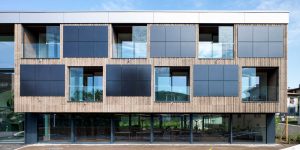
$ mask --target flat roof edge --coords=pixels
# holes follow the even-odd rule
[[[283,11],[168,11],[170,10],[162,11],[135,11],[85,11],[63,12],[0,12],[0,23],[281,23],[285,24],[289,23],[289,12]]]
[[[289,11],[285,10],[114,10],[108,11],[104,10],[90,11],[52,11],[43,10],[31,11],[12,11],[14,10],[2,11],[0,9],[0,13],[86,13],[105,12],[109,13],[110,12],[164,12],[177,13],[175,12],[182,13],[186,12],[191,13],[230,13],[290,13]]]

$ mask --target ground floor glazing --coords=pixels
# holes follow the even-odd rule
[[[269,143],[274,143],[275,123],[274,118],[275,114],[187,114],[138,114],[140,113],[126,114],[83,113],[71,114],[55,113],[47,114],[30,114],[26,113],[25,138],[25,143],[43,143],[47,142],[54,143],[258,143],[262,144]]]

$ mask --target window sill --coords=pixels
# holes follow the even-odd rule
[[[58,60],[61,58],[20,58],[23,59],[33,59],[37,60],[41,59],[45,60],[49,59]]]
[[[102,103],[103,101],[104,100],[98,101],[71,101],[69,100],[66,102],[71,103]]]
[[[242,103],[279,103],[279,101],[277,100],[275,101],[242,101]]]
[[[155,103],[190,103],[191,101],[190,100],[186,101],[159,101],[155,100]]]
[[[197,59],[210,60],[234,60],[234,58],[199,58]]]
[[[113,59],[118,59],[122,60],[131,59],[149,59],[147,58],[110,58]]]

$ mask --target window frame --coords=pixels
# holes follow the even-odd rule
[[[68,87],[69,89],[68,102],[103,102],[104,97],[103,88],[104,88],[103,85],[104,82],[103,77],[103,66],[70,66],[68,67],[69,75],[69,83]],[[100,95],[100,99],[96,99],[95,92],[95,88],[99,86],[95,85],[95,74],[93,74],[93,100],[84,99],[84,93],[81,100],[77,99],[76,100],[72,100],[71,95],[71,87],[75,85],[71,85],[71,69],[74,68],[72,69],[77,68],[75,69],[81,68],[83,72],[82,73],[82,81],[83,87],[85,87],[89,85],[84,85],[85,81],[84,80],[88,80],[89,75],[85,78],[84,68],[96,69],[100,69],[99,73],[100,72],[102,73],[101,78],[102,76],[101,86],[102,84],[101,90],[102,88],[102,94]],[[86,81],[87,84],[88,81]]]
[[[22,29],[22,44],[21,49],[22,47],[21,51],[22,53],[21,59],[51,59],[56,60],[61,58],[61,52],[62,48],[61,50],[62,41],[61,37],[62,33],[60,31],[61,24],[23,24],[22,27],[23,31]],[[58,48],[57,53],[58,57],[28,57],[25,56],[25,44],[24,39],[26,32],[25,30],[26,26],[33,27],[31,28],[40,27],[47,28],[47,26],[51,26],[60,28],[58,30],[59,36],[58,34],[59,40],[58,38],[59,43],[54,43],[58,45]],[[46,37],[47,30],[46,29],[45,36]],[[35,43],[29,43],[32,44],[37,44]],[[47,51],[48,53],[48,49],[47,47]],[[35,51],[37,51],[36,49]]]
[[[217,59],[226,60],[233,60],[235,57],[235,38],[237,38],[233,35],[235,35],[235,31],[234,24],[199,24],[198,29],[198,36],[197,46],[198,46],[196,54],[197,59],[206,59],[219,60]],[[212,44],[222,44],[221,42],[205,41],[200,41],[200,28],[202,27],[211,28],[216,27],[218,30],[218,37],[220,36],[220,32],[219,32],[220,27],[232,27],[232,43],[222,43],[224,44],[231,44],[232,48],[232,57],[226,56],[228,57],[223,57],[223,53],[225,53],[225,51],[223,49],[223,44],[222,47],[222,57],[220,58],[216,57],[216,58],[213,57],[214,55],[214,51],[213,49],[214,45]],[[200,42],[211,43],[211,50],[210,52],[212,57],[207,57],[208,58],[202,57],[200,57]]]
[[[112,24],[112,40],[113,38],[112,46],[113,46],[111,54],[112,54],[111,58],[114,59],[147,59],[148,57],[148,25],[146,24]],[[119,43],[118,37],[119,32],[115,32],[115,28],[131,28],[131,33],[128,32],[127,34],[131,34],[131,41],[127,41],[125,42],[130,42],[132,46],[132,53],[133,57],[123,57],[123,50],[119,51],[119,45],[121,45],[121,50],[123,47],[122,43]],[[133,27],[145,27],[146,32],[145,39],[147,41],[140,42],[142,41],[135,41],[133,40],[134,36],[133,31]],[[145,45],[145,53],[144,51],[145,56],[143,57],[136,57],[136,53],[138,52],[136,49],[136,43],[144,43]]]
[[[244,103],[264,103],[270,103],[279,102],[279,89],[280,85],[279,80],[279,67],[253,67],[243,66],[241,70],[241,101]],[[270,99],[269,92],[269,87],[273,85],[269,85],[269,77],[267,73],[267,79],[266,77],[267,83],[268,84],[264,87],[267,87],[266,93],[267,97],[262,100],[254,100],[252,99],[244,100],[243,96],[244,94],[244,88],[245,87],[243,84],[244,72],[243,74],[244,69],[255,69],[255,76],[256,80],[259,76],[257,76],[257,69],[266,69],[262,72],[264,73],[268,72],[265,70],[273,70],[276,77],[273,82],[275,82],[276,85],[275,86],[276,90],[275,88],[276,95],[271,95],[275,97],[275,99]],[[258,81],[259,82],[258,87],[261,88],[262,88],[260,82],[260,78],[259,77]],[[249,85],[246,87],[248,88],[251,86]],[[253,77],[252,75],[251,77]],[[272,82],[271,80],[270,82]],[[258,89],[260,90],[262,89]]]
[[[191,96],[190,87],[191,83],[190,72],[190,66],[154,66],[154,96],[155,102],[170,103],[170,102],[173,103],[173,102],[177,103],[181,103],[190,102],[191,100]],[[156,85],[158,81],[155,81],[158,79],[156,75],[157,70],[156,69],[158,68],[168,68],[169,70],[169,74],[168,78],[170,78],[169,81],[171,88],[169,92],[171,91],[172,93],[173,85],[173,79],[174,73],[189,73],[186,75],[187,79],[186,85],[187,93],[187,100],[168,100],[164,101],[160,100],[157,100],[157,92],[160,92],[156,90],[158,86]],[[171,72],[171,68],[175,69],[185,70],[189,72],[172,71]]]

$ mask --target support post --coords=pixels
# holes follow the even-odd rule
[[[232,126],[232,114],[230,114],[229,123],[229,133],[230,133],[229,138],[229,142],[231,145],[233,141],[233,137]]]
[[[38,115],[33,113],[25,113],[25,144],[33,144],[38,142],[37,127],[37,121]]]
[[[285,120],[285,132],[286,142],[289,143],[289,136],[288,133],[289,135],[288,130],[288,116],[286,113]]]
[[[114,116],[112,113],[111,118],[111,136],[110,143],[114,143],[114,139],[115,141],[114,137],[115,139],[114,135],[114,131],[115,129],[114,126]]]
[[[275,142],[275,113],[269,113],[271,114],[266,114],[266,143],[269,144],[274,144]]]
[[[70,116],[71,131],[71,142],[74,143],[75,143],[75,134],[76,130],[75,129],[75,124],[74,126],[75,122],[75,118],[72,113]]]
[[[154,134],[153,136],[154,132],[154,128],[153,130],[154,122],[154,117],[152,113],[150,116],[150,143],[153,143],[154,139]]]
[[[192,145],[193,141],[193,114],[190,114],[190,119],[189,117],[190,121],[190,125],[189,123],[190,129],[190,142]]]

